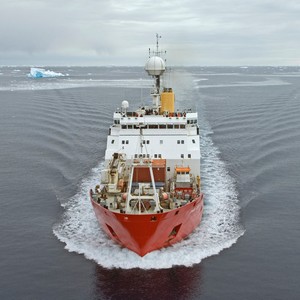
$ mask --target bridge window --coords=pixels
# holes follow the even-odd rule
[[[149,129],[158,129],[158,125],[149,125]]]

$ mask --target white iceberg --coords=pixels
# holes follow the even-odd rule
[[[61,73],[57,73],[53,71],[47,70],[40,68],[36,68],[32,67],[30,70],[30,74],[29,72],[28,77],[37,78],[41,78],[56,77],[65,76],[65,75]]]

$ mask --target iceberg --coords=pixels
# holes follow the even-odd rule
[[[53,71],[47,70],[40,68],[33,68],[33,66],[30,70],[30,74],[29,72],[28,77],[35,78],[41,78],[56,77],[65,76],[65,75],[61,73],[57,73]]]

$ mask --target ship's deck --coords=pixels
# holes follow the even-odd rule
[[[164,211],[170,211],[178,208],[183,206],[189,202],[195,201],[193,196],[187,193],[179,193],[170,198],[161,200],[160,202],[161,210],[157,211],[155,209],[155,202],[151,196],[149,196],[148,200],[146,196],[145,199],[139,201],[134,199],[131,200],[130,207],[130,211],[127,210],[126,213],[139,214],[139,213],[146,214],[151,214]],[[99,204],[104,207],[114,212],[125,213],[125,204],[125,200],[121,194],[111,194],[113,195],[105,194],[105,197],[99,193],[94,193],[93,191],[92,195],[92,199]]]

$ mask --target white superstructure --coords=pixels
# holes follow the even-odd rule
[[[141,107],[134,111],[128,111],[129,105],[128,101],[123,101],[121,110],[115,112],[113,116],[113,122],[107,140],[107,146],[105,156],[106,165],[110,161],[113,154],[117,152],[126,154],[129,166],[135,158],[136,159],[140,157],[165,160],[166,174],[167,180],[173,176],[176,166],[188,166],[191,170],[191,172],[200,178],[200,154],[198,118],[198,114],[189,110],[181,111],[175,110],[174,104],[175,98],[171,88],[160,88],[160,76],[165,72],[165,62],[159,55],[157,39],[157,50],[151,58],[146,62],[145,69],[149,75],[154,77],[155,81],[155,88],[151,91],[152,101],[152,106],[147,106]]]

